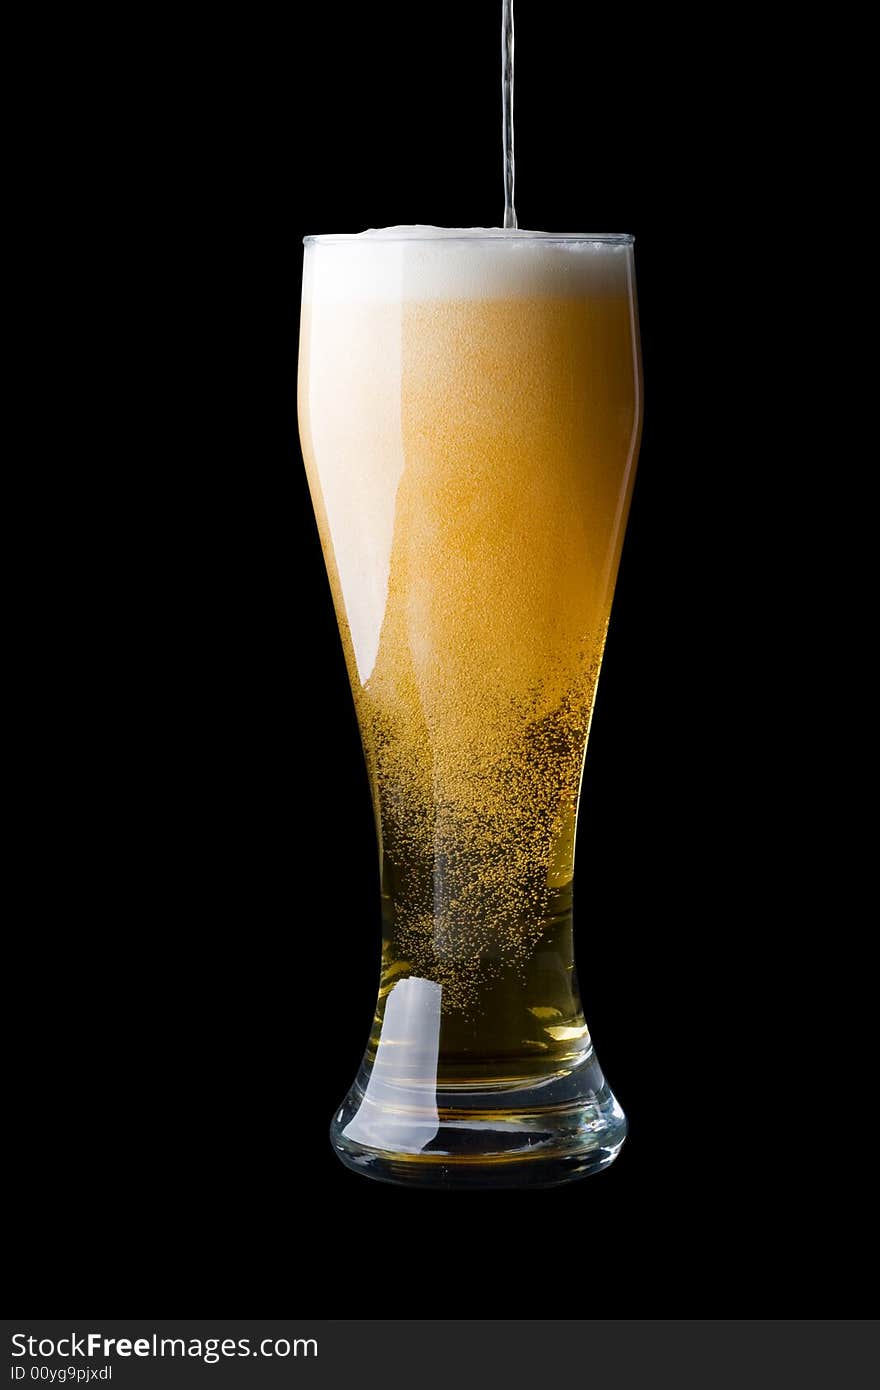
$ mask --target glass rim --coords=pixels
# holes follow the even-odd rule
[[[359,233],[310,234],[303,237],[303,245],[372,245],[418,243],[451,243],[456,244],[518,241],[525,243],[539,242],[623,245],[633,245],[634,235],[627,233],[557,233],[496,228],[467,231],[462,228],[459,235],[454,234],[460,229],[449,229],[450,234],[393,235],[369,236]],[[448,229],[436,229],[442,234]]]

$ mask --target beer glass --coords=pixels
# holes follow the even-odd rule
[[[361,732],[375,812],[381,874],[382,964],[374,1024],[360,1071],[332,1121],[331,1142],[348,1167],[386,1181],[438,1187],[548,1186],[598,1170],[613,1160],[625,1138],[626,1120],[599,1067],[580,1003],[572,944],[573,856],[581,775],[640,438],[640,365],[631,236],[398,228],[352,236],[306,237],[299,374],[299,414],[302,449]]]

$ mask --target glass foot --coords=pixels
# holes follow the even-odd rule
[[[363,1067],[331,1125],[331,1141],[341,1161],[352,1170],[382,1181],[420,1187],[447,1188],[553,1187],[603,1169],[615,1159],[624,1141],[628,1123],[605,1079],[592,1048],[582,1059],[565,1070],[539,1080],[429,1086],[412,1081],[389,1081]]]

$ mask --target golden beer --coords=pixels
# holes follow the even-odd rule
[[[375,1022],[361,1073],[333,1125],[334,1142],[345,1162],[390,1180],[461,1185],[558,1182],[610,1162],[623,1140],[626,1123],[598,1068],[580,1005],[572,952],[571,907],[575,826],[584,756],[631,490],[640,426],[640,382],[631,239],[393,229],[360,237],[308,239],[304,274],[299,401],[302,446],[364,745],[376,816],[383,903],[383,965]]]

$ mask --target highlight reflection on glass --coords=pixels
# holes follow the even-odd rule
[[[626,1122],[598,1066],[580,1004],[572,951],[571,909],[575,826],[582,768],[629,501],[640,428],[640,379],[631,238],[392,229],[359,238],[308,238],[304,273],[299,402],[302,446],[371,779],[381,861],[383,968],[375,1022],[361,1071],[333,1123],[332,1139],[343,1162],[386,1180],[432,1185],[547,1185],[605,1166],[623,1143]]]

